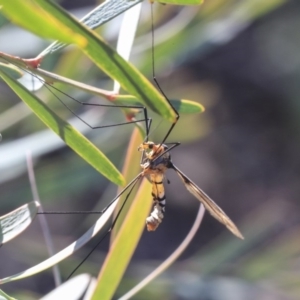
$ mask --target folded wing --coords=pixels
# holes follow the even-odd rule
[[[244,239],[244,238],[238,229],[235,225],[220,207],[207,195],[193,182],[185,175],[174,165],[173,164],[173,168],[177,173],[183,182],[188,191],[196,197],[204,206],[210,213],[210,214],[220,222],[226,226],[233,234],[242,239]]]

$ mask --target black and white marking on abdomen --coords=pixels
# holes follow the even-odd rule
[[[147,230],[150,231],[155,231],[161,222],[164,217],[166,201],[164,188],[163,181],[164,175],[161,173],[155,173],[157,174],[152,174],[151,173],[150,178],[152,185],[152,192],[153,202],[154,204],[153,209],[150,215],[146,220]]]

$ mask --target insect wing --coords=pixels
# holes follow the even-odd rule
[[[174,170],[175,170],[183,182],[188,191],[196,197],[204,206],[210,213],[210,214],[227,227],[233,234],[242,239],[244,239],[244,238],[238,229],[235,225],[220,207],[207,195],[194,183],[175,166],[173,165]]]

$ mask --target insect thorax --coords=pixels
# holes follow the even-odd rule
[[[145,175],[146,174],[154,174],[165,173],[165,172],[171,165],[171,155],[166,145],[153,144],[153,148],[146,154],[146,157],[141,165],[141,166],[144,170]],[[146,147],[143,149],[148,150],[150,148],[146,149],[145,149]]]

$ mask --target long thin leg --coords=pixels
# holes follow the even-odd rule
[[[102,214],[122,195],[130,188],[130,189],[123,202],[121,207],[118,212],[110,227],[93,248],[80,263],[71,273],[68,277],[67,279],[69,279],[76,271],[88,258],[104,239],[112,230],[115,225],[117,220],[131,193],[134,188],[139,180],[143,177],[143,173],[140,173],[108,204],[103,210],[99,211],[46,211],[36,213],[45,215],[56,214],[54,215],[61,214]]]
[[[68,280],[79,268],[90,256],[94,251],[101,243],[112,230],[114,227],[118,218],[130,195],[139,179],[140,178],[136,179],[135,177],[135,180],[130,190],[126,196],[125,200],[123,201],[122,205],[117,214],[110,227],[106,232],[96,244],[89,252],[85,257],[76,267],[70,274],[67,278]],[[128,187],[130,187],[130,183],[125,190],[122,191],[121,194],[119,194],[117,198],[119,198]],[[104,209],[107,209],[109,206],[108,206]],[[110,205],[112,203],[108,204]]]
[[[75,116],[92,129],[98,129],[117,126],[121,125],[125,125],[134,123],[145,122],[146,136],[148,138],[151,123],[152,119],[148,118],[147,108],[145,106],[135,105],[124,105],[110,104],[106,104],[90,103],[82,102],[71,96],[60,90],[52,85],[47,84],[47,82],[43,80],[39,77],[32,73],[30,73],[30,74],[43,82],[48,90],[50,92],[56,97],[58,101],[59,101]],[[61,100],[51,89],[55,90],[60,93],[67,97],[73,101],[83,106],[91,106],[106,107],[130,109],[134,109],[143,110],[144,118],[145,119],[137,120],[132,120],[132,118],[126,122],[115,124],[106,125],[98,126],[92,126],[75,113],[72,109]]]
[[[104,104],[90,103],[82,102],[51,85],[51,89],[45,81],[45,86],[52,95],[65,106],[66,110],[67,109],[75,116],[85,124],[92,129],[98,129],[117,126],[122,125],[133,124],[131,123],[145,122],[146,126],[146,132],[148,135],[148,128],[147,123],[149,120],[147,116],[147,111],[146,107],[142,106],[134,105],[122,105],[108,104]],[[98,126],[93,126],[84,120],[78,115],[67,105],[51,90],[53,89],[81,105],[86,106],[108,107],[119,108],[134,109],[143,110],[144,118],[145,119],[137,120],[133,120],[121,123],[115,124],[106,125]]]
[[[90,103],[82,102],[71,96],[65,93],[52,85],[48,84],[45,80],[33,73],[28,70],[28,69],[18,66],[18,68],[40,81],[44,86],[57,100],[61,102],[63,106],[67,109],[76,117],[89,127],[92,129],[98,129],[119,126],[143,122],[145,123],[146,135],[147,137],[149,134],[149,130],[148,123],[149,121],[146,107],[137,105],[122,105],[108,104],[104,104]],[[79,104],[85,106],[109,107],[114,107],[126,109],[132,109],[143,110],[144,119],[134,120],[131,118],[126,122],[115,124],[104,125],[100,126],[93,126],[83,119],[72,110],[53,90],[60,93],[66,97]],[[1,58],[11,64],[10,61],[3,57]]]
[[[153,13],[153,6],[152,8],[153,2],[151,6],[152,32],[152,71],[153,79],[157,87],[166,100],[169,104],[172,109],[176,115],[175,121],[174,121],[169,129],[166,134],[164,138],[160,144],[164,144],[170,134],[178,121],[180,117],[179,113],[178,112],[172,105],[166,94],[164,92],[157,80],[156,78],[155,71],[155,53],[154,48],[155,50],[154,43],[154,25],[153,18],[154,20]]]
[[[142,173],[140,173],[129,183],[128,183],[126,187],[109,203],[103,210],[99,211],[46,211],[36,213],[38,214],[43,214],[48,215],[55,214],[59,215],[60,214],[103,214],[117,199],[127,191],[130,186],[135,185],[138,180],[143,176]]]

